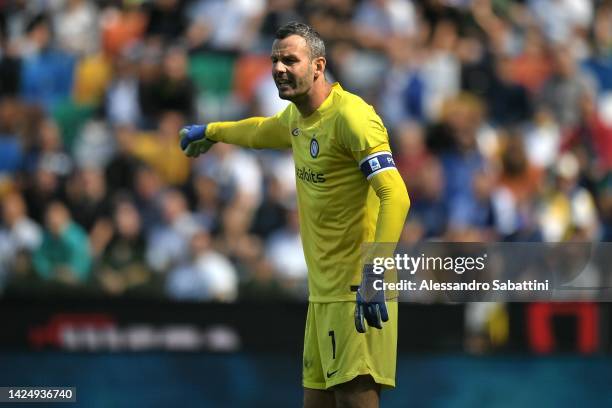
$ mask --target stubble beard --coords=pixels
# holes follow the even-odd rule
[[[278,90],[280,98],[291,102],[296,103],[307,98],[309,91],[312,86],[307,86],[307,78],[312,77],[312,68],[309,69],[305,76],[300,78],[294,77],[292,82],[296,85],[290,88],[290,93],[284,95],[282,91]]]

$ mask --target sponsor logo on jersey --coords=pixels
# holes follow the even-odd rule
[[[325,177],[323,173],[318,173],[309,168],[304,167],[300,168],[296,167],[296,177],[301,180],[306,182],[310,182],[315,184],[319,183],[323,183],[326,181]]]
[[[373,175],[386,170],[394,169],[395,165],[394,161],[390,152],[386,151],[381,151],[368,156],[361,161],[359,165],[362,172],[369,180]]]
[[[373,158],[369,160],[369,163],[372,171],[375,171],[381,168],[381,165],[377,158]]]
[[[310,144],[310,153],[313,158],[315,158],[318,156],[319,152],[319,144],[317,140],[313,137]]]
[[[326,376],[327,374],[327,378],[330,378],[336,374],[339,370],[336,370],[332,371],[327,371]]]

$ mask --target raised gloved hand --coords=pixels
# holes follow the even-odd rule
[[[196,157],[208,151],[216,142],[206,137],[206,125],[189,125],[182,128],[179,133],[180,137],[180,146],[187,157]]]
[[[385,301],[385,294],[383,289],[375,289],[375,287],[381,287],[384,280],[384,274],[377,274],[373,272],[373,266],[365,264],[364,268],[362,281],[357,291],[356,296],[355,323],[356,330],[361,333],[365,333],[367,330],[366,324],[372,327],[382,329],[382,323],[388,321],[388,313]]]

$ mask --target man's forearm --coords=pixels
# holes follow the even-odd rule
[[[215,122],[208,124],[206,132],[206,137],[214,141],[227,143],[249,148],[259,149],[264,148],[275,148],[280,149],[290,147],[290,139],[282,132],[286,131],[279,123],[278,119],[274,117],[267,118],[263,117],[253,117],[243,120],[231,122]]]
[[[380,205],[379,210],[374,241],[378,243],[397,243],[402,232],[407,214],[410,206],[410,200],[403,181],[401,177],[397,171],[387,171],[379,174],[372,179],[372,185],[380,201]]]

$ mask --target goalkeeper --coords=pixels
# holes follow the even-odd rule
[[[215,142],[223,142],[251,148],[292,149],[296,172],[297,193],[302,243],[308,268],[309,302],[305,333],[303,363],[304,407],[378,407],[381,386],[395,387],[397,328],[397,302],[385,302],[384,293],[366,294],[366,282],[373,274],[360,263],[361,245],[367,242],[398,242],[410,204],[406,189],[393,161],[386,130],[373,108],[357,96],[343,90],[340,85],[327,82],[324,75],[326,64],[324,43],[316,32],[306,24],[291,22],[277,31],[271,54],[273,76],[280,98],[294,102],[274,117],[254,117],[235,122],[224,122],[187,126],[181,130],[181,147],[187,156],[194,157],[206,152]]]

